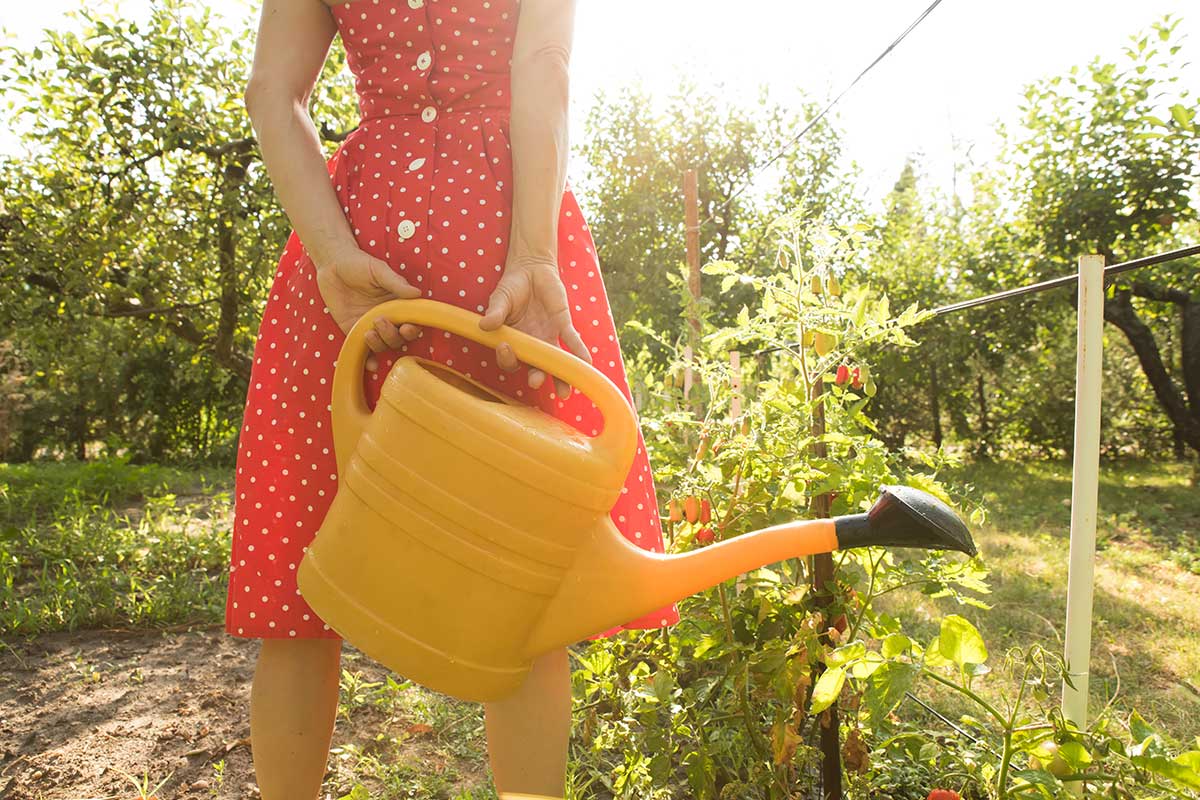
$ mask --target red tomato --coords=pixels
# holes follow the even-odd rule
[[[945,789],[934,789],[928,795],[927,800],[961,800],[961,796],[956,791]]]

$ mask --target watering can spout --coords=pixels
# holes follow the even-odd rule
[[[620,535],[606,519],[594,526],[580,550],[575,568],[568,573],[557,596],[530,635],[524,649],[530,657],[561,647],[637,618],[744,573],[789,558],[865,546],[888,546],[954,550],[974,556],[977,550],[965,525],[950,508],[930,494],[908,487],[888,486],[869,512],[835,518],[789,522],[732,538],[685,554],[672,555],[645,551]]]

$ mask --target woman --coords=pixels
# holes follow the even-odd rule
[[[234,536],[226,625],[230,635],[264,639],[251,692],[251,746],[263,800],[314,798],[320,789],[336,711],[341,641],[299,597],[294,571],[337,489],[329,420],[332,370],[343,338],[360,316],[387,299],[429,297],[481,313],[481,329],[509,324],[588,359],[629,395],[615,331],[590,235],[566,182],[568,71],[574,0],[358,0],[331,6],[320,0],[265,0],[245,100],[269,175],[294,229],[279,262],[259,331],[237,460]],[[498,791],[563,796],[571,711],[569,666],[565,649],[541,657],[516,695],[485,706],[489,754]],[[588,399],[518,362],[506,344],[494,353],[456,335],[378,320],[366,338],[372,351],[363,385],[371,409],[393,360],[407,354],[433,359],[592,434],[600,417]],[[340,33],[356,83],[362,122],[326,163],[306,106],[334,34]],[[624,535],[644,548],[662,552],[662,538],[648,459],[640,440],[637,455],[612,518]],[[653,628],[679,621],[673,606],[595,636],[610,636],[622,628]]]

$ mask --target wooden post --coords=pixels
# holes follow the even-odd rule
[[[690,344],[685,347],[684,356],[686,365],[683,378],[684,382],[684,387],[683,394],[685,405],[690,404],[690,395],[694,380],[693,373],[690,366],[694,357],[694,351],[692,345]]]
[[[740,359],[740,352],[735,350],[729,353],[730,360],[732,391],[730,411],[730,422],[735,423],[742,415],[742,385]]]
[[[1086,728],[1092,617],[1095,548],[1098,500],[1098,479],[1101,409],[1102,351],[1104,292],[1104,256],[1086,255],[1079,258],[1077,360],[1073,469],[1065,652],[1066,672],[1074,685],[1073,689],[1064,684],[1062,704],[1063,716],[1081,729]]]
[[[698,176],[696,169],[687,169],[684,176],[686,255],[689,272],[689,286],[693,299],[698,301],[701,295],[700,282],[699,221]],[[697,313],[691,313],[688,318],[694,340],[693,344],[698,343],[700,326]]]
[[[838,710],[836,700],[824,714],[828,713],[827,724],[818,723],[820,749],[822,753],[821,773],[822,777],[822,800],[841,800],[843,795]],[[833,593],[836,587],[832,554],[824,553],[812,556],[811,582],[818,607],[824,609],[833,602]],[[827,449],[823,440],[825,429],[824,405],[822,399],[824,382],[818,377],[812,388],[813,416],[811,429],[815,440],[812,447],[814,455],[823,458],[827,456]],[[810,511],[815,518],[827,518],[831,516],[831,498],[828,492],[811,498]]]
[[[687,169],[684,174],[685,236],[687,265],[689,270],[688,284],[693,301],[698,303],[701,295],[700,280],[699,225],[698,177],[696,169]],[[684,380],[685,388],[684,398],[686,404],[690,399],[690,389],[693,383],[690,362],[699,346],[700,328],[698,312],[694,309],[688,313],[689,333],[689,346],[687,352],[687,358],[689,365],[685,370]]]

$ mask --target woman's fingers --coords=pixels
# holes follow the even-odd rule
[[[565,322],[560,330],[559,338],[571,353],[590,364],[592,363],[592,359],[590,351],[575,327],[571,322],[569,315],[564,312]]]
[[[396,350],[401,349],[407,341],[397,326],[385,317],[378,317],[374,323],[374,330],[382,341],[391,349]]]
[[[499,367],[504,371],[510,373],[516,371],[519,367],[519,361],[516,356],[515,352],[510,344],[506,342],[502,342],[497,348],[497,359]]]
[[[513,315],[515,295],[513,286],[503,276],[489,297],[488,306],[479,323],[481,330],[488,331],[495,330],[510,320],[509,318]]]
[[[390,348],[383,340],[376,328],[370,328],[364,336],[364,340],[371,352],[366,359],[366,366],[369,371],[373,372],[377,370],[378,366],[378,361],[373,354],[387,352]]]
[[[413,286],[403,277],[392,269],[388,263],[373,257],[369,263],[372,283],[392,294],[399,299],[413,299],[420,296],[420,290]]]

